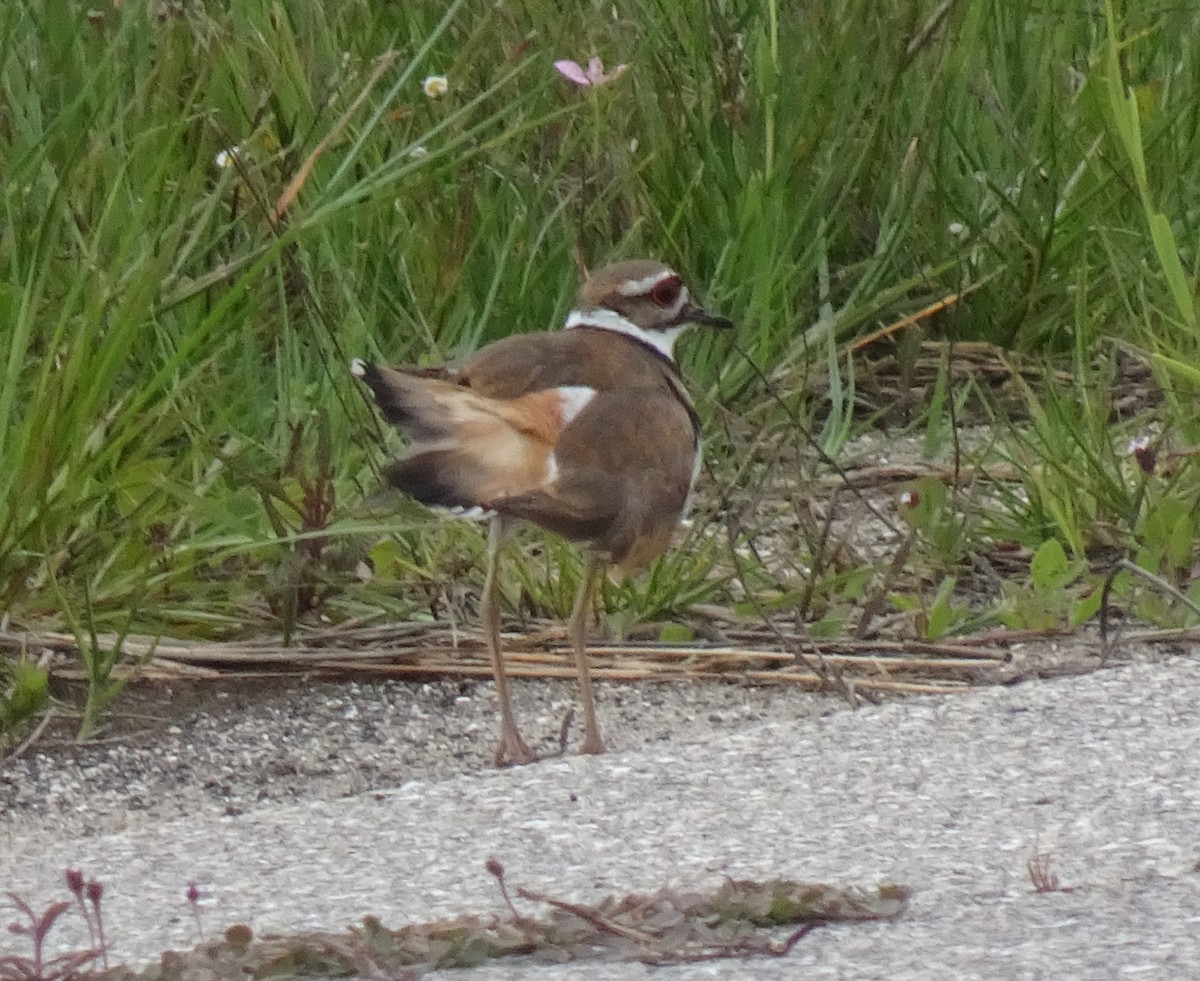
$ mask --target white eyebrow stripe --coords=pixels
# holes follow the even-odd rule
[[[647,331],[614,311],[602,308],[584,311],[572,310],[566,319],[564,329],[579,327],[589,327],[607,330],[626,335],[657,350],[669,359],[674,360],[673,349],[675,341],[688,325],[682,324],[667,329]]]
[[[626,281],[617,286],[617,292],[628,297],[643,295],[650,292],[656,285],[668,279],[679,279],[678,275],[670,270],[665,270],[639,280]]]
[[[564,429],[576,418],[597,394],[597,390],[588,386],[574,385],[574,386],[558,386],[555,390],[559,397],[560,424]]]

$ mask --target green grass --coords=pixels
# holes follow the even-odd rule
[[[1150,354],[1167,397],[1152,424],[1182,447],[1195,443],[1200,344],[1194,299],[1200,252],[1200,12],[1172,0],[1116,1],[1108,11],[1064,0],[876,4],[645,0],[565,9],[541,0],[506,3],[123,3],[8,0],[0,17],[0,608],[17,624],[179,634],[287,633],[306,615],[424,615],[450,576],[478,577],[470,532],[430,530],[420,510],[366,508],[385,436],[344,369],[351,355],[405,362],[441,360],[513,331],[556,327],[574,294],[573,246],[591,262],[640,253],[668,258],[740,325],[736,340],[694,338],[684,360],[707,417],[720,405],[766,429],[815,425],[821,447],[833,456],[855,430],[853,372],[847,342],[968,286],[969,297],[923,323],[932,336],[991,342],[1048,360],[1061,356],[1101,387],[1117,350]],[[1162,492],[1139,491],[1118,457],[1146,419],[1111,419],[1102,387],[1086,400],[1032,388],[1032,425],[1004,438],[1028,488],[1003,509],[1004,530],[969,515],[966,540],[1057,538],[1078,558],[1111,522],[1117,548],[1145,555],[1145,509],[1165,498],[1192,503],[1200,483],[1185,457]],[[609,599],[657,615],[713,594],[707,551]],[[552,60],[596,55],[631,67],[616,83],[580,91],[552,71]],[[553,572],[539,559],[520,573],[534,605],[562,612]],[[717,475],[754,481],[754,461],[717,435]],[[327,142],[282,218],[275,203],[323,140]],[[818,371],[838,383],[830,414],[804,385]],[[386,571],[365,584],[352,575],[357,559],[377,548]],[[427,99],[420,83],[430,73],[449,78],[446,97]],[[931,439],[946,425],[940,413],[922,420]],[[217,154],[234,146],[234,167],[217,167]]]

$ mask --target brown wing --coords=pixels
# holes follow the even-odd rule
[[[673,365],[633,339],[583,327],[552,334],[517,335],[495,343],[443,372],[410,373],[364,364],[360,376],[370,386],[385,417],[405,430],[414,441],[410,453],[387,468],[388,481],[424,503],[460,507],[482,507],[534,522],[569,539],[589,543],[629,572],[645,566],[667,547],[687,501],[697,452],[697,428],[694,412]],[[577,400],[593,392],[581,409]]]
[[[380,370],[412,377],[443,381],[470,388],[479,393],[496,399],[514,399],[533,392],[565,385],[579,384],[579,348],[575,338],[562,333],[516,334],[492,343],[472,354],[439,366],[414,366],[404,365]]]
[[[542,488],[490,501],[488,505],[501,513],[532,521],[567,538],[588,542],[627,572],[643,568],[667,547],[684,511],[691,486],[698,448],[690,414],[674,395],[654,387],[600,392],[562,432],[553,451],[555,479]]]
[[[636,340],[609,331],[587,328],[574,328],[551,333],[515,335],[490,344],[450,369],[450,376],[459,383],[494,398],[511,399],[539,390],[568,386],[585,386],[601,391],[618,388],[670,387],[668,376],[677,376],[674,365]]]

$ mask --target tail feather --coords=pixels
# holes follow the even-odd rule
[[[450,434],[444,413],[440,412],[434,386],[456,387],[447,382],[422,378],[371,363],[357,361],[352,364],[352,372],[369,387],[384,418],[396,425],[418,441],[436,440]]]
[[[413,454],[395,461],[386,467],[384,475],[387,482],[422,503],[433,507],[469,509],[482,506],[482,495],[469,460],[453,449],[436,449]]]
[[[550,457],[561,421],[555,402],[548,412],[541,392],[529,403],[492,399],[443,378],[414,375],[357,360],[351,369],[371,390],[383,416],[407,434],[412,444],[408,455],[392,463],[384,472],[389,483],[425,504],[453,508],[488,507],[493,500],[541,488],[551,473]]]

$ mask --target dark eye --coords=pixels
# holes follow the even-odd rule
[[[676,278],[669,278],[653,286],[649,297],[657,306],[665,308],[672,306],[678,300],[681,289],[681,282]]]

